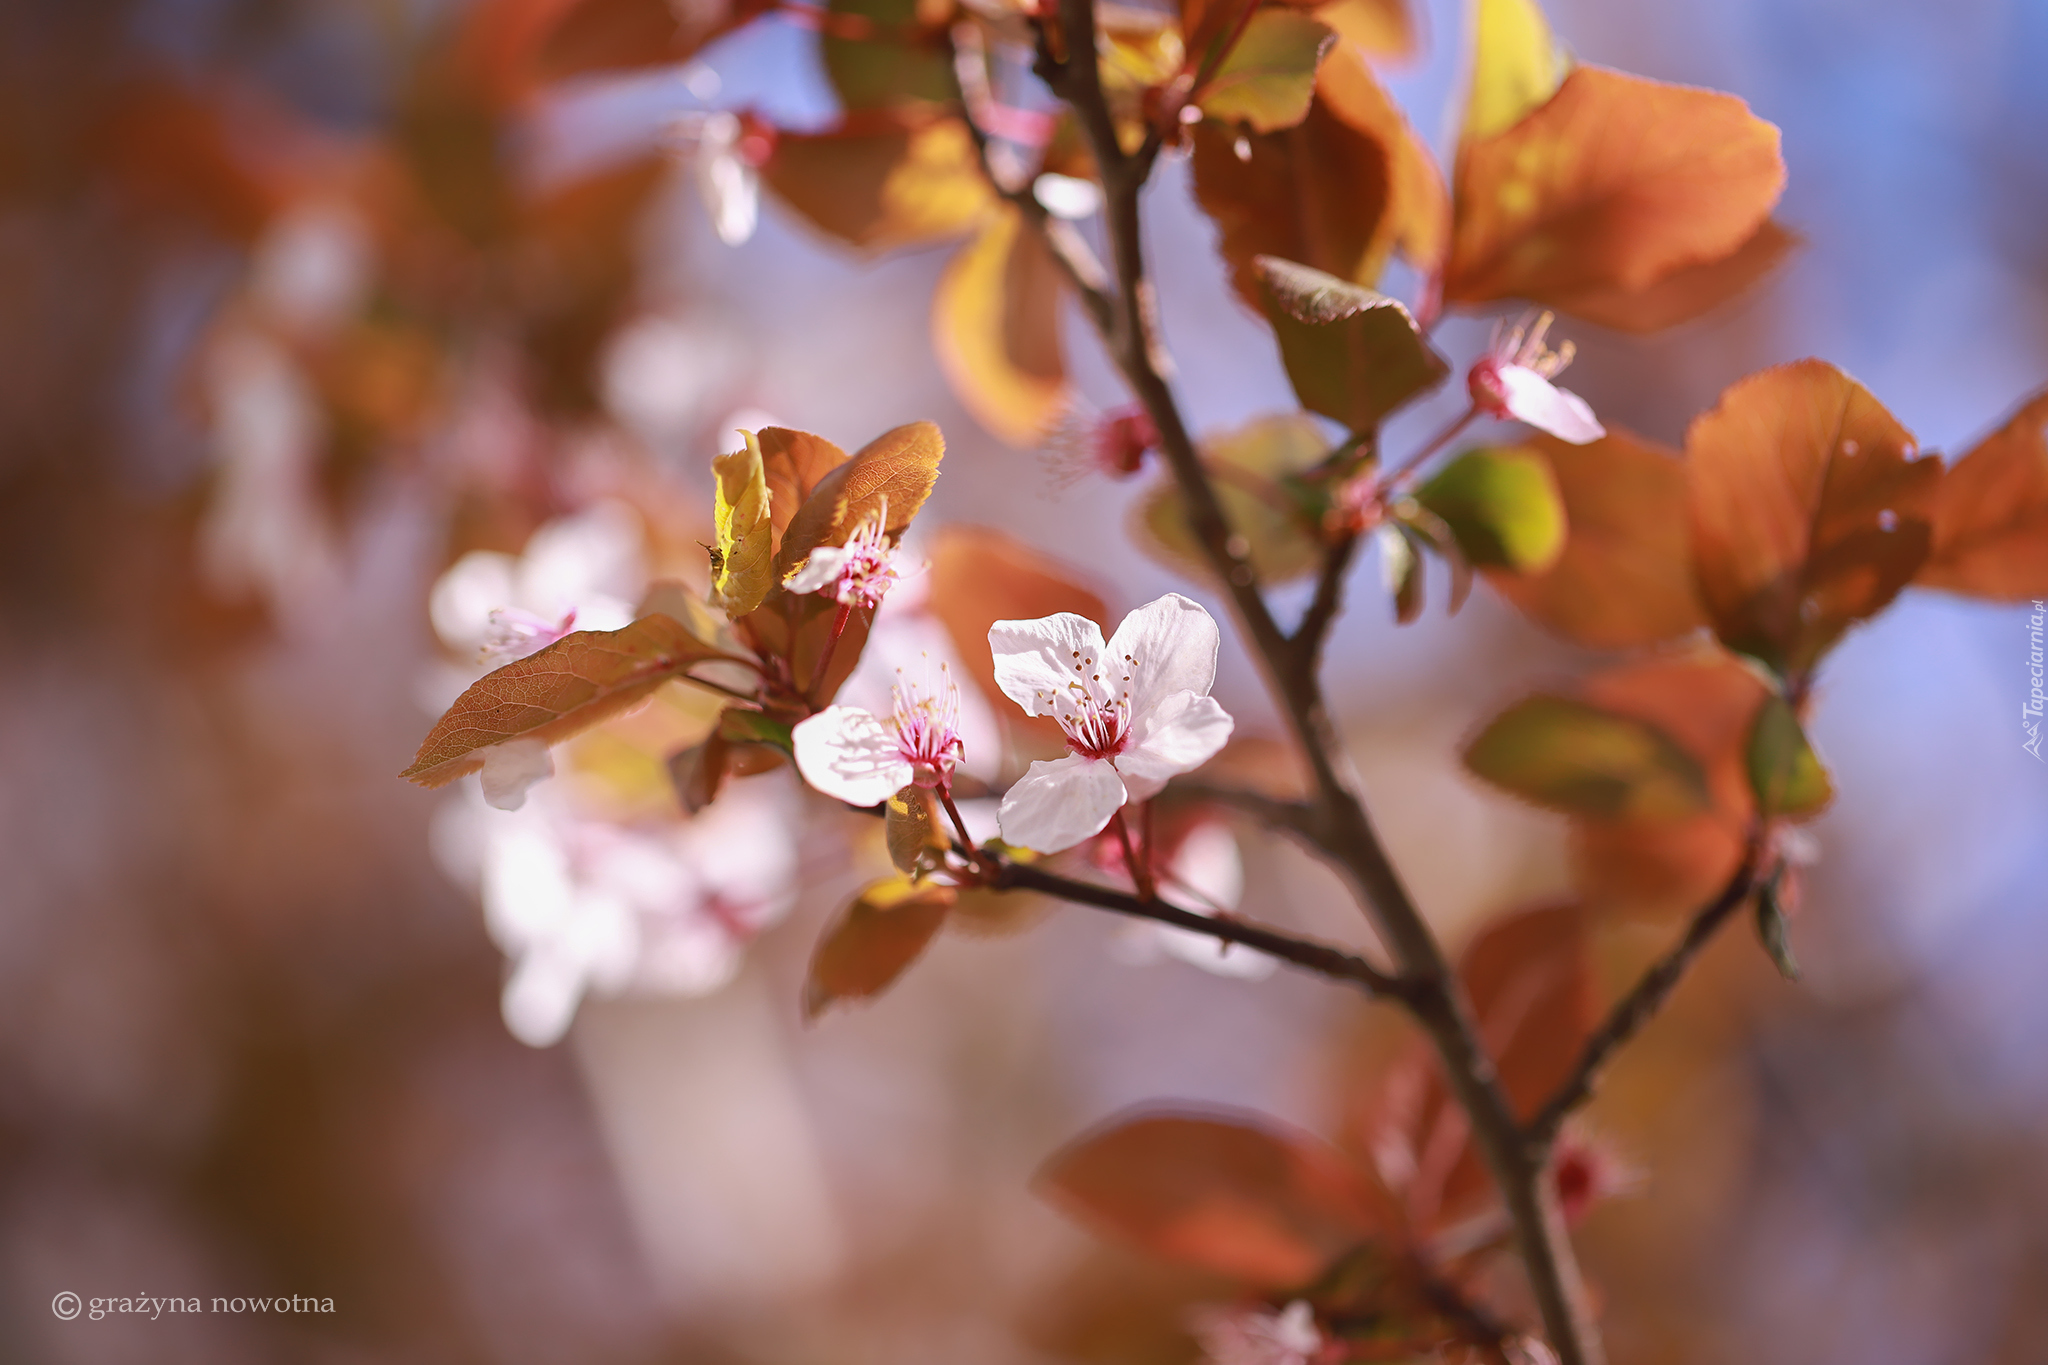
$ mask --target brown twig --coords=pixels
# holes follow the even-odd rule
[[[1587,1041],[1567,1079],[1526,1126],[1525,1135],[1533,1157],[1544,1161],[1568,1115],[1592,1097],[1601,1070],[1620,1048],[1638,1034],[1663,1005],[1696,957],[1715,933],[1750,897],[1755,889],[1761,849],[1759,838],[1751,837],[1737,870],[1714,898],[1695,913],[1679,941],[1645,971],[1634,987],[1617,1003]]]
[[[1323,647],[1342,604],[1343,586],[1362,538],[1359,532],[1343,532],[1326,547],[1314,595],[1290,639],[1299,669],[1312,674],[1318,668]]]
[[[993,889],[1034,891],[1136,918],[1157,922],[1256,950],[1331,979],[1352,983],[1373,997],[1406,998],[1409,984],[1377,967],[1365,959],[1333,947],[1288,935],[1238,918],[1200,915],[1154,897],[1145,898],[1115,889],[1054,874],[1037,865],[1002,860],[987,885]]]

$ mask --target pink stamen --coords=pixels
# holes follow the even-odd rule
[[[909,681],[900,668],[893,695],[897,745],[900,755],[913,766],[916,784],[926,787],[948,787],[953,769],[965,751],[960,735],[960,695],[945,664],[940,664],[940,686],[930,690]]]

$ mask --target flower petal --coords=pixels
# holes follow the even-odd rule
[[[813,550],[803,565],[794,572],[784,583],[785,590],[793,594],[804,594],[816,592],[835,583],[852,551],[843,547],[822,546]]]
[[[914,780],[913,767],[899,752],[894,732],[872,713],[854,707],[832,706],[796,725],[792,734],[796,765],[807,782],[819,791],[858,807],[878,805]]]
[[[1125,785],[1109,762],[1072,755],[1058,760],[1033,762],[1025,776],[1009,788],[998,811],[1002,838],[1009,844],[1049,854],[1069,848],[1100,832],[1126,801]]]
[[[523,958],[503,988],[501,1010],[507,1029],[520,1041],[534,1048],[549,1047],[561,1040],[574,1017],[585,986],[584,966],[568,955],[536,952]]]
[[[1170,593],[1129,613],[1118,627],[1107,646],[1108,657],[1128,681],[1116,690],[1128,693],[1134,721],[1175,693],[1188,691],[1207,696],[1213,684],[1220,641],[1218,626],[1205,608],[1182,595]]]
[[[1602,438],[1606,431],[1586,402],[1571,392],[1557,388],[1541,375],[1523,365],[1500,365],[1498,372],[1506,409],[1514,418],[1568,443],[1585,444]]]
[[[554,765],[547,745],[538,739],[523,738],[505,741],[485,749],[480,777],[483,794],[488,804],[495,808],[508,811],[517,810],[524,804],[528,787],[555,774]]]
[[[1197,769],[1223,747],[1234,729],[1234,720],[1213,698],[1186,690],[1169,696],[1149,711],[1136,716],[1129,745],[1114,761],[1132,800],[1143,800],[1155,795],[1171,777]]]
[[[1055,714],[1051,698],[1066,695],[1070,684],[1081,672],[1082,660],[1099,661],[1106,652],[1099,625],[1077,614],[1064,612],[1033,620],[999,620],[991,626],[988,637],[994,657],[994,675],[999,688],[1031,716]]]

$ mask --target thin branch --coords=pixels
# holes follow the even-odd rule
[[[1000,890],[1030,890],[1135,918],[1153,921],[1250,948],[1330,979],[1352,983],[1373,997],[1406,998],[1409,984],[1385,972],[1363,958],[1326,945],[1288,935],[1238,918],[1197,914],[1156,898],[1143,898],[1105,886],[1059,876],[1036,865],[1003,861],[987,885]]]
[[[1314,595],[1290,639],[1300,668],[1312,672],[1318,667],[1323,646],[1342,604],[1344,583],[1362,539],[1358,532],[1345,532],[1327,546]]]
[[[1314,802],[1304,831],[1372,913],[1406,983],[1401,997],[1429,1035],[1513,1222],[1532,1292],[1561,1365],[1600,1365],[1604,1358],[1554,1191],[1531,1152],[1479,1035],[1471,1009],[1438,944],[1377,837],[1314,671],[1299,666],[1298,653],[1271,613],[1198,456],[1166,377],[1167,362],[1157,330],[1154,293],[1145,268],[1139,204],[1149,160],[1134,160],[1122,151],[1097,66],[1094,0],[1057,0],[1067,58],[1059,61],[1042,41],[1038,73],[1076,112],[1104,178],[1105,220],[1117,285],[1113,315],[1102,332],[1106,346],[1159,432],[1162,450],[1184,499],[1188,524],[1229,598],[1313,778]]]
[[[1751,837],[1737,870],[1715,898],[1696,912],[1679,942],[1649,967],[1586,1042],[1569,1076],[1526,1127],[1526,1140],[1534,1157],[1545,1160],[1566,1118],[1592,1097],[1601,1070],[1619,1049],[1642,1030],[1663,1005],[1698,954],[1717,931],[1748,900],[1756,887],[1760,848],[1759,839]]]
[[[1054,217],[1036,198],[1033,181],[1020,186],[1007,185],[991,160],[992,140],[977,109],[994,98],[987,88],[979,30],[971,25],[959,25],[949,39],[956,93],[985,178],[998,196],[1019,212],[1031,229],[1038,233],[1070,285],[1074,288],[1098,330],[1107,330],[1114,312],[1105,269],[1087,243],[1071,225]]]

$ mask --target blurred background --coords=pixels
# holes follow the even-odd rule
[[[708,517],[708,460],[738,426],[774,420],[856,446],[892,424],[932,417],[950,446],[927,523],[996,524],[1062,559],[1118,613],[1183,583],[1130,546],[1128,485],[1052,489],[1043,457],[980,432],[930,358],[927,307],[946,249],[861,260],[770,203],[743,246],[721,242],[672,133],[679,114],[750,106],[791,127],[833,117],[813,33],[773,16],[675,69],[540,89],[503,51],[540,6],[455,0],[9,0],[0,31],[0,1359],[42,1362],[1130,1362],[1176,1358],[1157,1326],[1191,1287],[1101,1248],[1028,1192],[1030,1173],[1057,1145],[1129,1104],[1172,1099],[1251,1106],[1327,1133],[1359,1064],[1392,1030],[1343,993],[1287,971],[1247,980],[1132,951],[1114,923],[1068,908],[1006,935],[948,934],[883,1001],[802,1027],[796,1002],[812,940],[879,855],[829,815],[804,830],[781,920],[677,993],[586,1001],[564,1043],[525,1047],[499,1017],[504,972],[460,843],[465,798],[396,779],[467,660],[429,589],[463,554],[532,555],[533,532],[625,501],[648,518],[650,560],[681,560]],[[1814,731],[1840,786],[1795,938],[1806,981],[1780,983],[1743,928],[1728,932],[1602,1094],[1593,1121],[1647,1178],[1582,1233],[1618,1362],[2009,1363],[2042,1360],[2048,1279],[2048,774],[2019,747],[2025,614],[1915,591],[1830,661]],[[1930,447],[1958,451],[2048,378],[2047,9],[2019,0],[1734,0],[1716,6],[1553,0],[1551,18],[1581,59],[1735,92],[1784,130],[1790,185],[1779,213],[1807,246],[1753,297],[1647,341],[1576,326],[1572,386],[1615,422],[1671,443],[1728,382],[1765,364],[1818,353],[1857,375]],[[1492,707],[1589,664],[1489,596],[1397,631],[1366,563],[1329,667],[1332,684],[1395,856],[1446,936],[1565,886],[1564,830],[1462,778],[1456,744]],[[1151,196],[1167,328],[1198,429],[1292,406],[1269,337],[1231,298],[1176,161]],[[1246,910],[1331,939],[1367,940],[1330,879],[1296,854],[1245,837]],[[1418,14],[1422,51],[1386,77],[1444,157],[1465,15],[1444,0]],[[53,1318],[58,1291],[94,1296],[317,1295],[331,1315]],[[1218,692],[1248,735],[1272,728],[1249,666],[1227,657]],[[1096,407],[1123,402],[1073,317],[1068,356]],[[1455,360],[1482,344],[1486,320],[1452,320],[1439,336]],[[1443,420],[1426,407],[1389,434],[1397,450]]]

